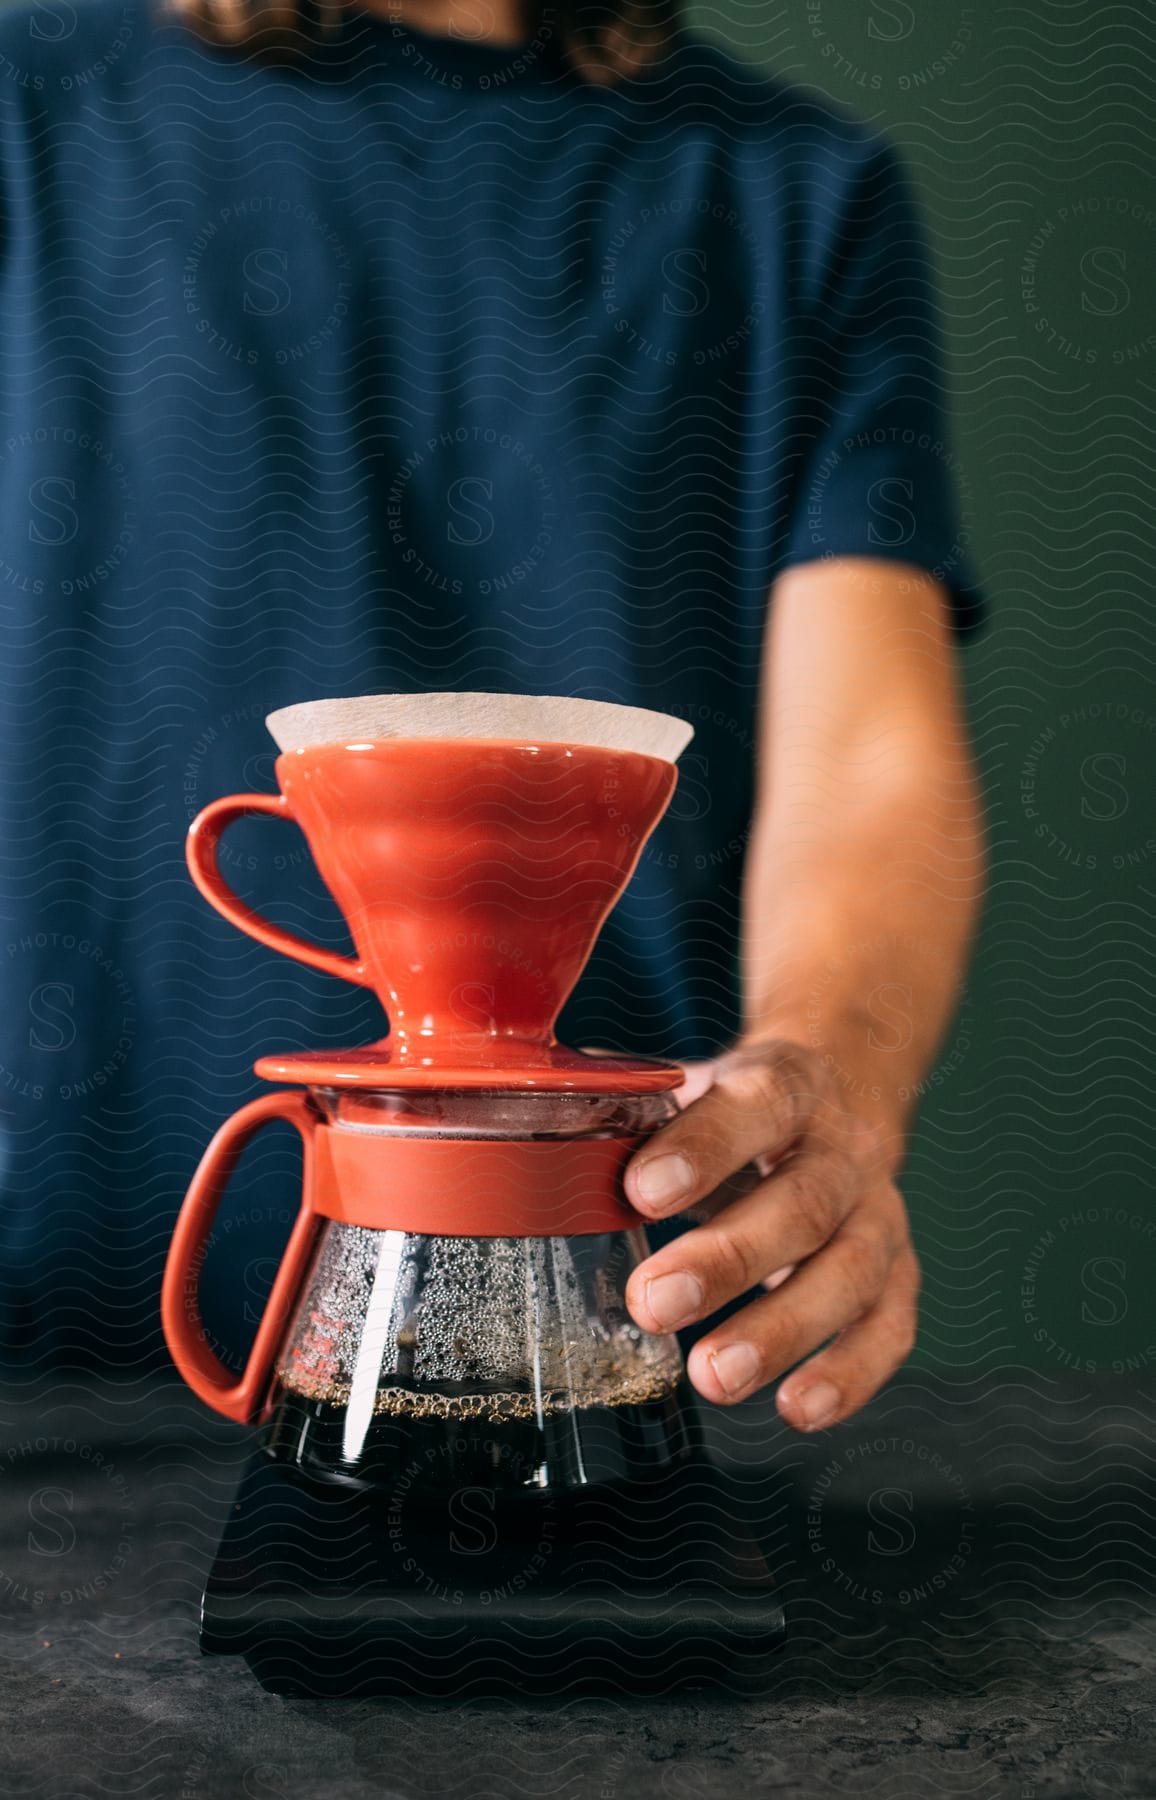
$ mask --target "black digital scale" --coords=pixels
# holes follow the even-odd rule
[[[332,1696],[623,1693],[666,1692],[692,1684],[758,1691],[784,1632],[783,1612],[745,1503],[730,1481],[704,1459],[657,1483],[511,1495],[471,1486],[432,1499],[428,1490],[345,1488],[304,1479],[261,1451],[250,1462],[230,1513],[204,1595],[200,1645],[206,1654],[242,1656],[266,1688],[277,1693]]]

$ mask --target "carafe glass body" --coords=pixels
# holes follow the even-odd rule
[[[682,1360],[674,1337],[643,1334],[626,1311],[625,1283],[648,1249],[641,1229],[558,1236],[433,1235],[322,1220],[311,1266],[280,1350],[263,1419],[268,1452],[313,1479],[391,1487],[403,1480],[431,1489],[563,1489],[661,1476],[692,1454],[691,1429],[681,1397]],[[373,1136],[383,1196],[388,1197],[392,1147],[408,1139],[447,1139],[478,1144],[622,1140],[624,1154],[674,1110],[669,1096],[632,1096],[313,1090],[325,1118],[320,1130]]]

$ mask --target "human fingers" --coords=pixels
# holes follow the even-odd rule
[[[902,1198],[887,1184],[891,1192],[877,1193],[859,1204],[825,1247],[805,1261],[786,1282],[746,1306],[694,1345],[687,1368],[695,1388],[707,1399],[720,1404],[732,1404],[770,1382],[858,1322],[878,1305],[891,1281],[893,1269],[910,1250]]]
[[[652,1137],[628,1165],[625,1178],[627,1196],[639,1212],[650,1219],[671,1216],[705,1199],[728,1178],[759,1157],[774,1157],[785,1152],[812,1124],[820,1106],[835,1112],[824,1089],[824,1081],[806,1052],[785,1044],[760,1047],[758,1055],[736,1055],[719,1060],[710,1089]]]
[[[631,1276],[625,1297],[633,1317],[645,1331],[673,1331],[707,1316],[759,1284],[773,1281],[785,1267],[812,1255],[830,1240],[861,1196],[864,1171],[851,1143],[829,1144],[813,1142],[783,1161],[769,1178],[712,1213],[708,1220],[651,1255]]]

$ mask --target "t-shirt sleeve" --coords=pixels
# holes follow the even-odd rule
[[[963,637],[979,628],[986,608],[971,565],[967,485],[947,432],[939,325],[924,230],[909,185],[889,147],[876,142],[849,184],[832,177],[803,276],[804,320],[801,336],[802,402],[796,428],[801,438],[784,566],[835,557],[867,557],[912,564],[936,576],[950,594],[957,631]]]

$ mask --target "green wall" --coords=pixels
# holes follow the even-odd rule
[[[1150,619],[1155,522],[1150,494],[1156,432],[1156,68],[1149,17],[1135,5],[937,0],[810,0],[744,5],[697,7],[694,20],[777,72],[812,85],[879,124],[905,152],[935,237],[971,540],[994,603],[993,625],[966,656],[974,731],[985,769],[993,865],[990,900],[966,1003],[923,1117],[906,1182],[926,1272],[921,1361],[958,1370],[1156,1367],[1156,1215],[1152,1195],[1153,893],[1156,888],[1156,699]]]

